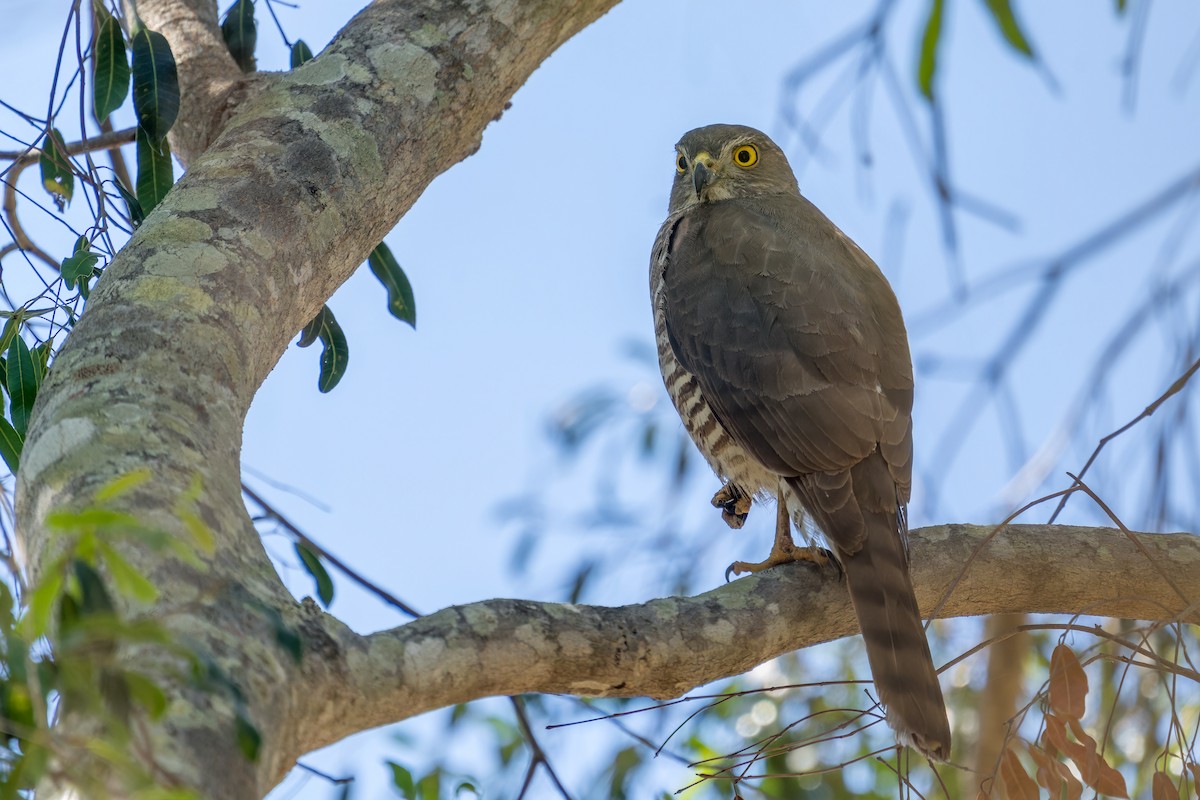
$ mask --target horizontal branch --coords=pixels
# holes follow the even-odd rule
[[[532,692],[600,696],[673,698],[703,684],[742,673],[781,654],[859,632],[850,602],[836,572],[797,563],[734,581],[697,597],[673,597],[617,608],[511,600],[492,600],[449,608],[396,628],[361,637],[326,615],[307,627],[311,648],[330,657],[311,664],[318,679],[310,698],[323,710],[309,715],[319,726],[323,745],[366,727],[394,722],[426,711],[487,696]],[[924,613],[942,603],[939,618],[1013,612],[1083,614],[1140,619],[1200,621],[1200,537],[1189,534],[1135,534],[1146,555],[1125,535],[1114,529],[1035,525],[1011,525],[989,541],[993,527],[945,524],[911,533],[913,577]],[[714,577],[724,567],[713,564]]]

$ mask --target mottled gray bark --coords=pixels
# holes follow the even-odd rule
[[[838,573],[795,563],[741,579],[696,597],[661,599],[620,609],[499,599],[446,609],[403,626],[364,637],[326,627],[340,654],[335,680],[309,697],[318,705],[339,708],[354,725],[328,720],[330,742],[352,732],[358,724],[374,725],[482,696],[538,692],[599,696],[671,698],[714,680],[741,674],[766,660],[797,649],[858,633],[856,618]],[[997,534],[965,569],[972,554],[994,530],[983,526],[949,525],[914,530],[911,540],[914,585],[924,614],[940,604],[939,618],[1020,611],[1111,616],[1139,619],[1200,621],[1200,538],[1189,534],[1135,535],[1152,557],[1147,560],[1128,537],[1113,529],[1015,524]]]
[[[394,630],[362,638],[310,603],[296,604],[281,585],[244,510],[239,489],[240,434],[250,400],[291,339],[439,173],[474,151],[484,128],[542,59],[617,0],[376,1],[352,21],[322,55],[292,73],[239,77],[216,32],[217,8],[210,0],[139,0],[142,19],[168,37],[178,59],[186,98],[171,143],[189,171],[107,269],[40,394],[18,478],[17,515],[30,575],[36,580],[54,546],[44,521],[49,510],[88,506],[97,487],[136,469],[150,466],[155,477],[119,502],[144,523],[184,537],[177,501],[197,477],[204,483],[197,512],[217,536],[217,550],[201,570],[152,548],[129,555],[164,592],[153,607],[126,607],[128,613],[151,617],[216,660],[240,682],[265,742],[257,764],[245,760],[234,741],[230,703],[171,681],[169,660],[144,647],[136,655],[147,670],[160,669],[173,702],[162,722],[147,726],[152,747],[143,754],[163,782],[197,787],[206,798],[261,798],[301,754],[359,730],[476,697],[530,691],[665,697],[747,668],[786,651],[855,632],[853,614],[835,578],[798,565],[736,582],[696,598],[660,600],[619,610],[499,600],[444,611]],[[988,546],[947,604],[942,615],[1011,611],[1084,611],[1163,619],[1186,606],[1125,539],[1108,531],[1013,528]],[[913,537],[921,606],[930,608],[981,537],[979,529],[946,526]],[[1193,537],[1144,537],[1187,596],[1200,597],[1200,546]],[[274,625],[269,608],[304,638],[304,658],[297,664],[277,642]],[[91,720],[67,713],[66,729],[95,730]]]
[[[234,743],[230,703],[177,686],[165,721],[153,727],[153,761],[163,781],[198,786],[207,798],[259,798],[282,777],[297,756],[323,741],[303,718],[313,710],[308,695],[327,667],[318,648],[298,667],[277,644],[266,607],[279,609],[289,624],[308,624],[280,583],[244,510],[240,492],[239,454],[243,421],[252,397],[288,344],[436,176],[477,149],[484,128],[546,56],[617,1],[493,0],[375,2],[349,22],[320,57],[292,72],[241,78],[223,46],[213,0],[139,0],[140,17],[168,38],[178,63],[185,100],[170,142],[189,170],[108,267],[40,393],[18,476],[17,515],[28,571],[36,581],[53,543],[43,520],[51,509],[87,506],[99,485],[148,465],[155,477],[120,503],[146,524],[184,536],[175,505],[195,477],[204,482],[198,512],[219,537],[217,551],[202,571],[158,551],[129,555],[164,592],[155,607],[128,609],[161,620],[179,640],[193,642],[236,676],[250,700],[250,715],[266,737],[258,764],[248,763]],[[68,713],[66,725],[88,726]]]

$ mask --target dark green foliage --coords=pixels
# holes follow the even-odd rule
[[[295,542],[295,549],[303,567],[315,581],[318,596],[323,606],[328,607],[332,601],[334,594],[332,579],[322,563],[320,557],[305,544],[301,542]]]
[[[298,346],[307,347],[318,339],[322,342],[323,349],[320,361],[320,369],[318,387],[320,392],[326,393],[332,390],[344,375],[348,365],[348,345],[345,335],[327,304],[302,331]]]
[[[162,141],[176,120],[180,102],[180,93],[176,65],[167,40],[160,34],[141,26],[132,37],[132,70],[134,106],[139,125],[151,142],[158,143]]]
[[[387,290],[389,312],[398,319],[415,328],[416,319],[415,302],[412,287],[405,274],[386,244],[381,242],[368,257],[371,271]]]
[[[297,40],[292,46],[290,52],[290,65],[293,69],[310,60],[313,58],[313,53],[307,44],[302,40]]]
[[[174,184],[173,166],[168,141],[164,138],[156,142],[142,127],[137,130],[137,200],[144,215],[148,215],[167,193]]]
[[[93,100],[96,119],[102,122],[115,110],[122,105],[129,91],[131,73],[123,34],[119,21],[112,16],[101,3],[95,4],[98,27],[96,38],[94,82],[93,87]]]
[[[90,244],[85,236],[81,236],[77,239],[73,254],[62,261],[60,270],[66,289],[74,289],[77,284],[82,287],[93,275],[95,265],[99,260],[99,255],[90,252]]]
[[[29,416],[39,388],[40,378],[32,357],[31,351],[20,336],[15,336],[9,347],[6,364],[6,384],[10,400],[10,416],[13,428],[21,437],[25,435]]]
[[[254,15],[254,0],[236,0],[227,12],[226,17],[221,26],[222,35],[231,54],[241,70],[246,73],[255,72],[256,66],[254,54],[257,40],[257,33]]]

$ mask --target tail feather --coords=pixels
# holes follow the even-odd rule
[[[882,457],[875,453],[843,475],[841,491],[825,491],[832,476],[821,476],[822,487],[805,475],[794,484],[841,559],[849,592],[862,632],[873,679],[888,722],[901,743],[913,747],[929,757],[943,762],[949,758],[951,738],[945,705],[922,624],[908,568],[906,548],[893,481]],[[844,503],[847,488],[851,491],[854,503]]]

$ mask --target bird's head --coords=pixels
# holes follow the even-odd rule
[[[782,150],[765,134],[750,127],[725,124],[715,124],[692,130],[685,134],[676,146],[676,173],[669,210],[673,213],[701,203],[768,194],[799,194],[799,189],[794,174]]]

